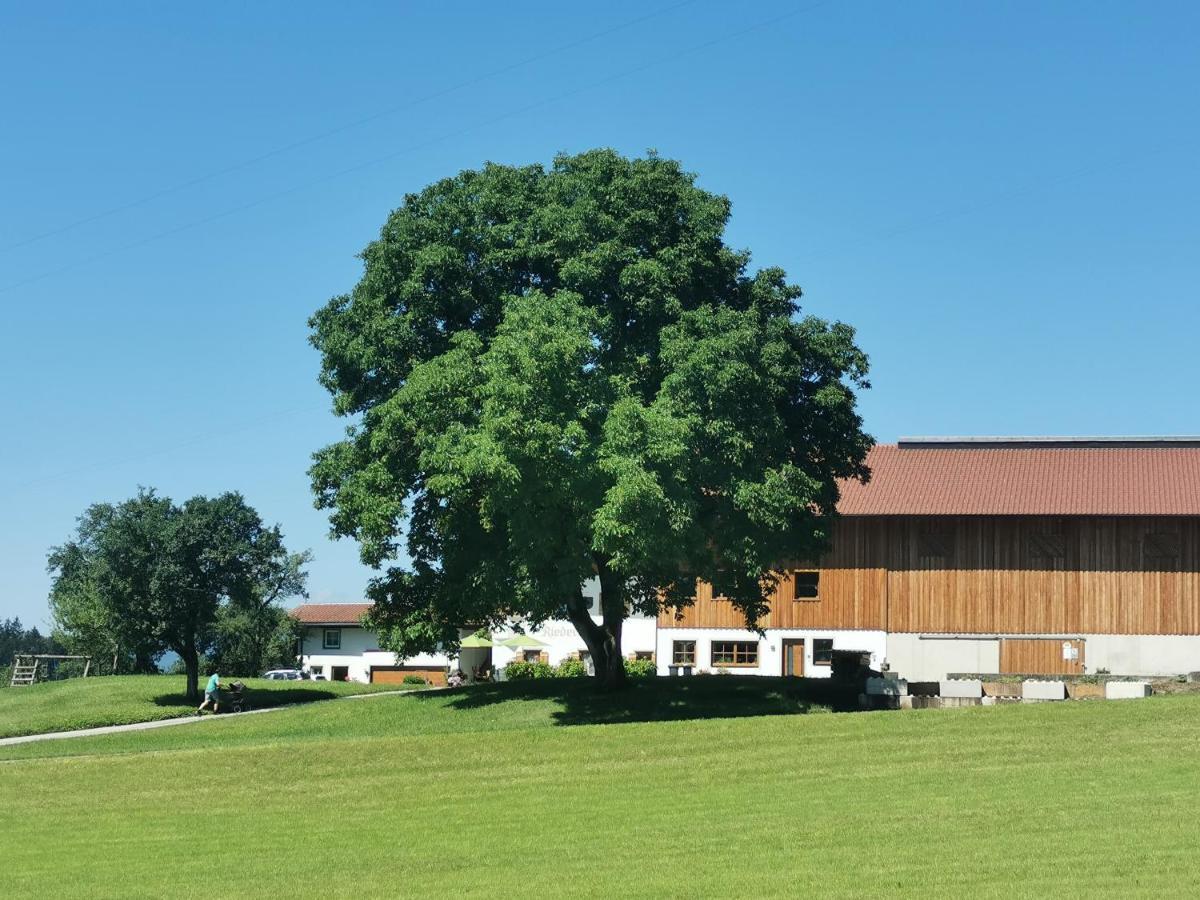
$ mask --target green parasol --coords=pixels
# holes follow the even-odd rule
[[[521,634],[517,634],[509,638],[500,641],[497,646],[518,649],[527,648],[531,649],[547,647],[547,644],[529,635]]]

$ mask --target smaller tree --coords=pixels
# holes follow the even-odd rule
[[[155,660],[162,650],[146,623],[136,624],[119,618],[115,604],[108,601],[101,588],[107,576],[104,562],[105,553],[113,550],[112,531],[119,509],[111,503],[93,504],[80,518],[76,537],[51,551],[48,558],[48,569],[53,577],[49,601],[56,639],[72,653],[92,656],[97,674],[146,673],[157,671]]]
[[[275,606],[268,606],[255,613],[227,604],[220,612],[215,627],[215,636],[209,658],[212,668],[231,675],[255,676],[269,669],[294,666],[302,626],[287,611]]]
[[[217,621],[226,609],[237,610],[252,619],[280,600],[303,592],[307,554],[287,554],[278,525],[268,528],[240,494],[229,492],[214,498],[195,497],[178,506],[151,490],[141,489],[136,497],[116,506],[101,504],[91,507],[80,520],[76,538],[50,552],[50,567],[55,579],[50,597],[59,628],[82,639],[107,637],[117,647],[130,648],[136,657],[171,650],[179,655],[186,671],[188,697],[198,696],[200,655],[211,649],[217,636]]]

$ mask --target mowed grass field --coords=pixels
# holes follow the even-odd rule
[[[1191,896],[1200,893],[1200,867],[1193,818],[1200,777],[1200,698],[1189,696],[901,713],[753,715],[811,709],[781,680],[715,678],[644,681],[620,698],[594,696],[581,684],[507,685],[332,703],[143,733],[0,748],[5,893],[15,896],[474,896],[537,895],[694,897],[703,896]],[[576,725],[591,716],[612,724]]]
[[[0,738],[101,726],[127,724],[176,717],[194,712],[199,703],[185,697],[186,679],[182,676],[146,675],[70,679],[21,687],[0,689]],[[339,682],[280,681],[248,678],[240,679],[246,686],[245,697],[251,708],[263,708],[404,687],[400,685],[369,685]]]

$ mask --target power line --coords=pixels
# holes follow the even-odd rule
[[[130,456],[98,462],[73,469],[35,478],[13,485],[5,496],[10,496],[29,487],[70,477],[95,470],[120,466],[193,447],[211,440],[253,430],[265,424],[275,422],[302,413],[307,413],[329,409],[328,403],[317,406],[308,405],[276,411],[238,425],[204,433],[174,444],[159,447],[153,450]]]
[[[24,285],[166,237],[246,210],[310,186],[338,178],[388,161],[406,153],[467,133],[479,127],[507,119],[700,51],[728,40],[732,40],[827,4],[830,0],[822,0],[815,4],[788,12],[706,41],[648,63],[611,75],[599,80],[502,114],[429,141],[414,145],[266,196],[220,213],[168,230],[23,281],[0,288],[0,293],[10,291]],[[276,412],[236,428],[207,433],[185,442],[131,457],[96,464],[31,480],[13,487],[14,491],[48,481],[56,480],[86,471],[126,464],[192,446],[213,438],[258,427],[264,423],[299,412],[315,411],[316,407],[305,407]],[[681,3],[666,9],[673,9],[687,4]]]
[[[782,21],[825,4],[829,0],[822,0],[822,2],[785,13],[733,32],[712,39],[643,65],[634,67],[569,91],[531,103],[526,106],[504,113],[449,134],[387,154],[328,175],[299,184],[247,203],[191,223],[161,232],[104,253],[99,253],[94,256],[81,260],[77,263],[53,270],[0,289],[0,293],[4,293],[30,283],[83,265],[87,265],[105,257],[147,244],[152,241],[159,240],[166,237],[223,218],[268,202],[273,199],[301,190],[306,187],[322,183],[379,164],[428,145],[435,144],[471,131],[483,125],[489,125],[530,111],[581,93],[612,82],[647,70],[690,54],[699,52],[721,42],[733,40]],[[267,415],[262,418],[244,425],[218,432],[210,432],[181,444],[176,444],[135,456],[122,458],[119,460],[97,463],[82,468],[30,480],[13,486],[13,490],[22,490],[26,487],[64,478],[68,478],[72,475],[98,468],[107,468],[141,460],[168,452],[186,448],[203,442],[212,438],[226,436],[226,434],[249,430],[270,421],[300,412],[306,412],[317,407],[306,407],[285,410]],[[678,4],[673,7],[666,7],[668,11],[686,4]],[[639,20],[649,19],[648,15]],[[574,43],[575,46],[583,41]]]
[[[327,175],[305,181],[257,199],[114,248],[0,287],[1,294],[148,244],[237,214],[320,184],[326,183],[390,161],[402,156],[464,135],[485,126],[499,123],[622,79],[635,75],[728,41],[736,39],[827,4],[831,0],[824,1],[790,11],[632,68],[621,71],[581,86],[474,123],[465,127],[337,171]]]
[[[681,1],[559,46],[547,51],[490,71],[426,95],[272,149],[255,156],[153,192],[137,199],[61,225],[0,248],[0,253],[5,253],[142,206],[162,198],[226,175],[245,169],[279,155],[293,151],[417,106],[449,95],[508,73],[544,60],[693,4],[696,0]]]
[[[829,257],[835,252],[840,252],[891,239],[945,221],[963,217],[1008,201],[1037,193],[1048,188],[1066,184],[1105,171],[1122,168],[1173,149],[1174,145],[1158,145],[1147,149],[1127,154],[1112,160],[1095,163],[1047,177],[1037,178],[990,195],[940,209],[869,236],[837,245],[834,249],[818,253],[808,261]]]

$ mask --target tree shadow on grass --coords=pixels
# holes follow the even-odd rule
[[[310,687],[301,688],[284,688],[269,690],[258,690],[248,687],[243,691],[243,696],[248,709],[256,709],[331,699],[335,699],[341,695],[333,691]],[[190,700],[183,691],[155,696],[152,701],[158,706],[167,707],[197,707],[203,695]],[[228,690],[221,690],[221,706],[227,706],[232,698]]]
[[[451,690],[448,706],[457,709],[476,709],[514,701],[554,701],[560,706],[552,715],[555,725],[607,724],[801,714],[817,711],[850,711],[858,709],[858,687],[826,679],[721,676],[632,678],[626,690],[611,692],[599,690],[590,679],[551,679],[471,685]],[[418,697],[422,700],[438,699],[447,703],[447,692],[434,692]]]

